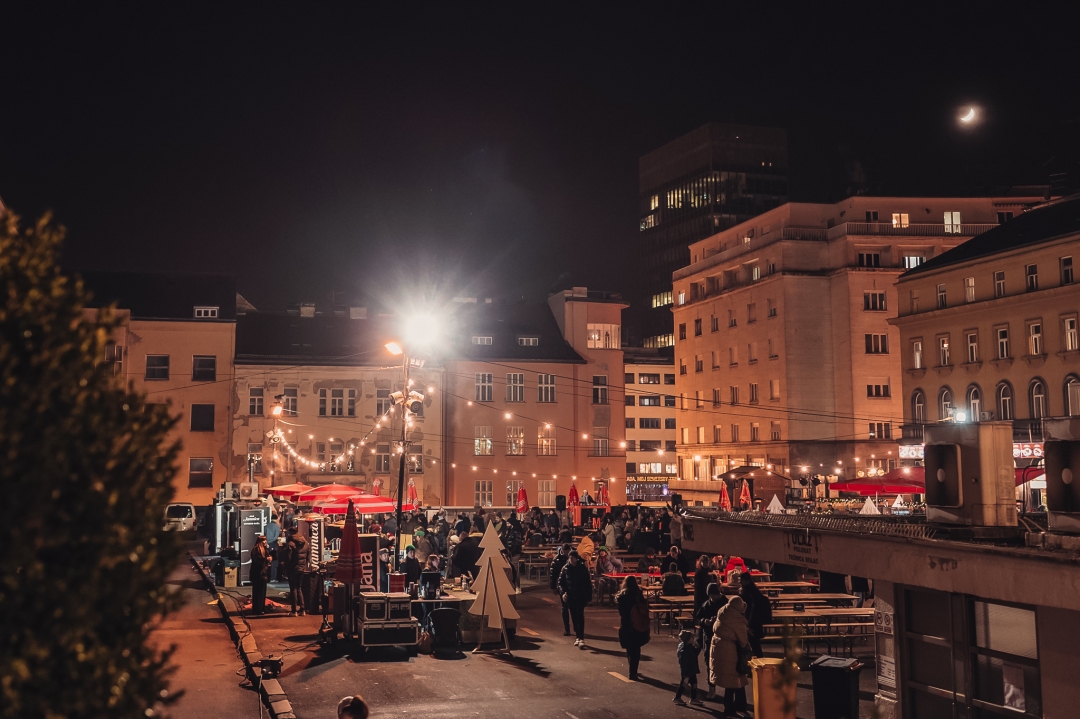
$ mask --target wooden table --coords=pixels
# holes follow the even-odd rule
[[[830,650],[834,642],[841,644],[846,651],[853,648],[854,642],[858,639],[872,636],[874,624],[872,620],[874,608],[842,608],[826,607],[824,608],[809,608],[802,612],[785,609],[774,610],[772,616],[775,624],[798,624],[804,627],[800,641],[809,648],[813,643],[824,642]],[[782,637],[775,633],[769,633],[763,639],[767,641],[779,641]],[[834,619],[851,618],[857,620],[850,624],[842,622],[834,628]],[[767,630],[770,626],[776,629],[775,625],[766,625]]]
[[[775,604],[783,603],[787,604],[792,603],[818,602],[829,601],[846,601],[853,602],[858,598],[853,595],[838,593],[820,593],[804,594],[792,593],[790,594],[781,594],[775,597],[769,597],[770,601]]]
[[[780,582],[756,582],[758,588],[763,591],[772,590],[799,589],[817,589],[818,585],[814,583],[802,581]]]

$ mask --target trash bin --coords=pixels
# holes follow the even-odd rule
[[[781,669],[786,660],[779,658],[754,658],[749,661],[753,682],[754,719],[796,719],[796,683],[782,684]]]
[[[816,719],[859,719],[859,675],[863,664],[856,659],[847,659],[823,655],[814,661],[811,665],[815,714]]]

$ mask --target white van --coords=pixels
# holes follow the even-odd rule
[[[187,531],[195,530],[196,524],[195,508],[193,504],[189,503],[170,503],[165,510],[165,519],[164,530]]]

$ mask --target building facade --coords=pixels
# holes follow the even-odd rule
[[[672,273],[688,264],[690,244],[740,223],[787,201],[787,138],[784,130],[719,123],[709,123],[641,157],[639,163],[640,218],[638,244],[638,256],[641,263],[640,284],[631,315],[646,347],[672,346],[672,327],[670,314]]]
[[[923,427],[935,422],[1007,420],[1014,424],[1014,453],[1021,467],[1041,457],[1042,423],[1047,418],[1080,416],[1080,343],[1078,325],[1080,287],[1075,282],[1074,258],[1080,262],[1080,199],[1073,197],[1046,203],[901,275],[897,284],[899,314],[891,322],[899,331],[904,422],[900,449],[906,459],[919,464],[922,457]]]
[[[531,506],[555,507],[559,495],[567,496],[572,485],[596,498],[602,482],[617,502],[624,496],[625,445],[622,379],[621,312],[625,306],[619,296],[579,287],[552,295],[546,305],[461,303],[455,308],[446,369],[446,505],[456,507],[514,507],[519,489],[524,486]]]
[[[888,322],[898,309],[895,281],[900,274],[994,227],[1002,220],[1036,202],[1036,198],[967,199],[854,197],[837,204],[788,204],[690,246],[690,265],[673,274],[679,474],[684,495],[699,491],[715,503],[716,490],[707,483],[731,469],[746,465],[762,466],[793,479],[818,475],[827,482],[896,467],[898,430],[904,415],[901,387],[900,332]]]
[[[624,387],[626,451],[627,501],[664,501],[669,490],[669,484],[676,476],[676,411],[674,359],[670,351],[626,348],[624,352]]]

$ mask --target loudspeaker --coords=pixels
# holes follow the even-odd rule
[[[1044,447],[1047,509],[1051,512],[1080,513],[1080,483],[1074,481],[1080,473],[1080,442],[1070,441],[1054,441],[1046,440]],[[1029,476],[1035,476],[1038,472],[1033,470]]]
[[[963,493],[961,477],[961,447],[956,444],[927,444],[924,449],[924,479],[926,503],[932,507],[958,508],[963,505]]]
[[[567,507],[567,499],[565,495],[556,495],[555,509],[560,512],[565,511]]]

